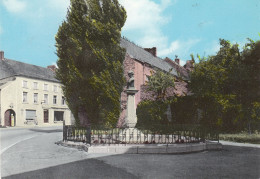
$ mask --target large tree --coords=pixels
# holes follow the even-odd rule
[[[57,77],[62,83],[62,88],[68,104],[78,123],[82,125],[97,124],[107,125],[111,126],[116,124],[120,113],[120,97],[125,81],[123,74],[123,62],[125,55],[125,50],[120,47],[121,31],[126,19],[126,13],[123,7],[119,4],[117,0],[71,0],[66,19],[61,25],[56,36],[56,43],[58,59],[57,63],[58,67],[57,73]]]
[[[212,122],[221,124],[223,129],[233,131],[232,126],[238,129],[244,128],[248,124],[250,132],[250,126],[252,119],[252,117],[257,118],[257,110],[260,98],[259,97],[260,71],[259,64],[260,55],[259,54],[259,42],[253,42],[252,40],[244,47],[242,52],[237,44],[232,45],[229,41],[221,39],[220,42],[221,47],[217,54],[203,59],[196,65],[194,70],[191,75],[191,82],[190,86],[192,91],[199,101],[204,98],[211,98],[215,102],[210,105],[205,105],[201,102],[201,108],[203,108],[204,116],[208,116],[208,120],[214,116],[216,120]],[[206,115],[208,110],[212,111]]]

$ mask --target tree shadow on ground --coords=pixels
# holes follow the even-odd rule
[[[131,174],[124,170],[119,168],[114,167],[105,163],[102,161],[95,159],[86,159],[88,160],[84,160],[70,163],[48,168],[23,173],[9,176],[5,177],[2,178],[7,179],[18,179],[16,178],[23,179],[33,178],[42,179],[59,179],[84,178],[133,178],[131,179],[137,178],[135,175]]]

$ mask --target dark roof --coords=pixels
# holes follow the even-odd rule
[[[0,60],[0,79],[6,78],[14,76],[21,76],[25,77],[38,79],[56,82],[60,82],[55,78],[55,73],[49,69],[34,65],[24,63],[13,60],[7,59],[3,59],[5,60]]]
[[[124,38],[121,38],[121,41],[120,46],[126,49],[126,53],[127,53],[133,58],[141,62],[150,64],[151,66],[156,67],[164,71],[168,72],[171,68],[172,70],[171,73],[176,76],[177,76],[177,74],[176,69],[172,69],[173,67],[166,62],[162,59],[158,57],[153,56],[153,55],[142,48]]]

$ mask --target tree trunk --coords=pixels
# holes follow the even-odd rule
[[[89,126],[90,124],[89,120],[88,119],[86,111],[84,107],[79,107],[78,114],[78,115],[80,126],[85,127]]]

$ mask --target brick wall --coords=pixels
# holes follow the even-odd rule
[[[146,89],[147,76],[151,76],[151,73],[155,71],[149,64],[145,64],[140,62],[139,61],[132,58],[127,54],[126,53],[125,59],[123,64],[124,66],[124,75],[126,79],[126,82],[129,80],[128,73],[131,69],[134,73],[135,83],[135,87],[138,91],[135,96],[135,100],[136,106],[143,100],[150,99],[148,100],[154,99],[154,94],[151,92],[147,92]],[[187,87],[187,83],[183,81],[176,81],[175,84],[175,88],[168,88],[167,91],[167,97],[177,95],[179,96],[188,94]],[[124,89],[124,90],[121,94],[121,111],[120,117],[118,121],[118,126],[120,126],[124,125],[124,120],[126,115],[127,101],[127,95],[125,91],[127,89],[127,82],[124,88]],[[188,75],[187,71],[176,63],[171,60],[170,63],[173,62],[172,66],[178,70],[181,74],[182,75]]]

